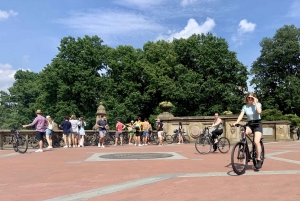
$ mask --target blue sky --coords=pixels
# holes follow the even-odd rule
[[[67,36],[78,37],[97,35],[104,40],[104,43],[112,47],[120,45],[130,45],[136,48],[140,48],[148,41],[155,41],[161,39],[170,41],[174,38],[186,38],[195,33],[205,33],[210,32],[219,37],[225,38],[229,45],[229,49],[236,52],[239,60],[250,69],[252,63],[260,54],[261,48],[258,43],[265,37],[273,37],[276,31],[284,25],[294,25],[300,28],[300,0],[287,0],[283,1],[267,0],[161,0],[27,0],[2,0],[0,4],[0,90],[7,90],[14,81],[13,76],[16,70],[23,69],[39,73],[55,57],[58,52],[57,48],[62,38]]]

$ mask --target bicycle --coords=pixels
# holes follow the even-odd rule
[[[173,135],[171,135],[171,140],[167,141],[169,144],[176,143],[180,142],[179,141],[179,135],[178,131],[175,131]],[[184,132],[182,132],[183,143],[188,143],[186,144],[190,143],[190,137]],[[167,135],[168,140],[170,137],[170,135]]]
[[[250,136],[246,135],[246,128],[248,124],[243,125],[241,124],[237,124],[234,126],[238,127],[242,127],[241,129],[242,139],[237,143],[236,144],[232,150],[231,159],[231,164],[234,171],[237,175],[240,175],[245,173],[248,162],[253,161],[254,167],[255,167],[257,162],[256,159],[257,154],[256,152],[256,148],[254,144],[254,133],[253,135],[253,139],[250,138]],[[263,165],[264,159],[264,154],[265,156],[263,141],[262,143],[263,138],[261,138],[260,143],[262,151],[261,154],[261,159]],[[250,152],[249,150],[249,146],[248,145],[247,138],[248,138],[252,144],[252,148]],[[237,163],[235,163],[235,159],[237,159]],[[235,155],[236,151],[238,153]]]
[[[195,147],[197,151],[201,154],[207,154],[211,152],[212,147],[214,143],[214,141],[210,132],[209,133],[209,128],[207,125],[204,130],[204,131],[203,135],[200,135],[195,141]],[[227,137],[220,137],[219,134],[217,138],[218,142],[216,144],[217,149],[222,153],[227,153],[230,149],[230,143]],[[205,149],[208,149],[206,152]]]
[[[13,148],[15,151],[16,152],[22,153],[22,154],[26,152],[28,148],[28,142],[26,138],[22,135],[20,133],[18,129],[16,128],[15,128],[10,131],[14,133],[14,134],[9,135],[11,136],[11,140],[13,147]]]

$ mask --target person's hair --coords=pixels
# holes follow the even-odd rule
[[[53,121],[51,117],[50,117],[48,118],[47,119],[50,124],[52,124]]]
[[[81,117],[78,119],[81,121],[81,125],[84,126],[84,119],[85,118]]]
[[[216,114],[219,115],[219,113],[217,112],[215,112],[215,116]]]
[[[146,119],[145,117],[144,121],[148,121],[147,117]]]
[[[76,120],[76,116],[75,115],[71,115],[70,119],[74,120],[75,118]]]
[[[64,117],[65,120],[69,120],[69,117],[67,116]]]
[[[179,125],[182,125],[182,122],[179,122]]]
[[[248,103],[248,99],[247,101],[248,96],[252,96],[256,98],[257,98],[255,94],[253,92],[249,92],[244,99],[244,103]]]

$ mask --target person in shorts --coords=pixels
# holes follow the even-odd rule
[[[100,120],[97,123],[97,125],[99,129],[99,140],[98,147],[103,148],[105,148],[104,143],[104,139],[106,135],[106,129],[107,125],[106,116],[104,115],[102,115]]]
[[[159,141],[159,145],[157,146],[162,146],[163,144],[162,135],[163,137],[163,124],[160,120],[159,117],[157,120],[156,118],[157,125],[157,129]]]
[[[137,120],[134,124],[136,131],[136,135],[135,146],[143,146],[141,143],[141,137],[143,132],[142,131],[142,126],[141,117],[137,117],[139,118]]]
[[[147,142],[148,137],[149,133],[150,126],[149,122],[147,118],[145,118],[143,124],[143,145],[148,145]]]
[[[120,144],[122,147],[123,143],[123,137],[122,130],[125,129],[126,126],[119,120],[121,119],[118,119],[116,125],[116,131],[115,138],[115,142],[114,146],[116,146],[118,141],[118,138],[120,138]]]
[[[52,136],[53,132],[54,122],[50,116],[48,116],[50,115],[46,116],[46,120],[48,121],[48,125],[46,131],[46,139],[48,143],[48,145],[47,149],[51,149],[53,148],[52,143]]]
[[[77,147],[77,143],[79,146],[79,142],[78,142],[79,140],[77,135],[78,131],[78,120],[76,120],[76,116],[75,115],[71,115],[70,119],[71,127],[71,133],[70,133],[72,141],[73,147]]]
[[[83,117],[80,117],[78,121],[78,147],[84,147],[85,133],[85,129],[84,129],[86,125],[86,122],[85,122]]]
[[[133,128],[134,130],[134,122],[132,119],[131,122],[127,124],[126,123],[128,132],[129,140],[129,145],[132,145],[133,144],[132,141],[134,133]]]
[[[59,126],[62,130],[63,128],[63,137],[65,145],[63,148],[66,148],[71,147],[71,138],[70,134],[72,125],[71,124],[69,121],[69,117],[67,116],[65,116],[64,119],[63,123],[62,121],[61,124]]]
[[[35,126],[36,134],[36,139],[38,140],[39,144],[39,149],[34,152],[43,152],[43,138],[45,134],[45,128],[47,128],[48,124],[48,122],[45,117],[41,116],[42,112],[41,110],[37,110],[36,113],[37,116],[32,123],[25,125],[23,125],[23,129],[24,128],[32,126]]]

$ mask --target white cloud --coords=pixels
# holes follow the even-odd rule
[[[7,89],[12,86],[12,85],[15,80],[14,79],[14,75],[16,72],[17,71],[12,68],[12,65],[7,63],[5,64],[0,63],[0,78],[1,76],[0,83],[0,90],[7,91],[5,92],[9,91]]]
[[[143,15],[139,14],[125,12],[96,10],[85,13],[71,13],[70,17],[66,19],[62,19],[57,22],[63,24],[69,28],[77,31],[84,34],[97,34],[102,38],[103,36],[109,38],[119,36],[131,36],[145,32],[150,32],[154,31],[156,32],[162,29],[163,27],[147,17]]]
[[[203,24],[199,25],[195,19],[191,18],[192,19],[189,19],[187,24],[185,28],[179,32],[173,33],[171,35],[167,36],[161,35],[157,37],[157,40],[164,39],[162,40],[172,41],[174,37],[175,38],[179,39],[180,38],[187,38],[194,34],[198,34],[210,32],[214,28],[215,24],[214,20],[210,18],[207,18],[205,22]]]
[[[114,3],[128,7],[137,7],[142,9],[151,7],[156,6],[164,2],[166,0],[124,0],[120,1],[114,1]]]
[[[287,15],[287,17],[298,18],[300,17],[300,4],[299,0],[295,0],[291,6]]]
[[[256,24],[251,22],[249,22],[245,19],[244,19],[240,21],[239,26],[238,32],[242,34],[248,32],[253,32],[256,26]]]
[[[182,6],[187,6],[187,5],[195,3],[197,0],[182,0],[181,3]]]
[[[238,46],[242,45],[244,40],[245,40],[245,37],[248,37],[244,34],[249,33],[250,33],[254,31],[256,27],[256,24],[251,22],[249,22],[245,19],[244,19],[239,22],[239,28],[238,28],[236,33],[232,35],[231,40]]]
[[[12,10],[6,11],[4,11],[0,10],[0,20],[3,19],[7,19],[11,16],[15,16],[19,14],[18,13]]]

